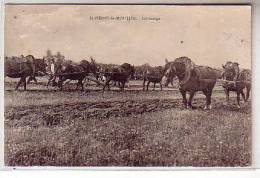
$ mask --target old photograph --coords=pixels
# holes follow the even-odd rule
[[[247,167],[252,166],[251,102],[252,98],[251,91],[251,5],[245,5],[86,5],[30,4],[24,5],[11,4],[5,5],[4,38],[4,156],[5,166],[16,166],[103,167]]]

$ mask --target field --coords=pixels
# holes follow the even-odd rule
[[[97,87],[91,86],[92,91],[82,92],[73,90],[74,84],[68,84],[62,92],[54,88],[47,89],[42,85],[30,84],[27,88],[31,91],[13,91],[15,84],[13,80],[7,78],[5,82],[5,164],[9,166],[199,166],[251,166],[251,107],[250,102],[241,104],[241,109],[237,109],[235,103],[235,94],[231,95],[230,105],[225,105],[225,95],[220,86],[216,86],[212,98],[212,110],[203,110],[205,100],[203,94],[197,93],[193,103],[197,108],[193,110],[189,109],[183,109],[181,102],[181,96],[177,89],[167,88],[160,92],[158,88],[154,91],[142,91],[139,82],[122,92],[115,88],[111,91],[101,92]]]

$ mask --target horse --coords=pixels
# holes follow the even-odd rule
[[[91,62],[89,62],[86,60],[81,60],[79,64],[72,64],[72,62],[70,61],[68,61],[62,64],[61,66],[60,73],[56,75],[58,75],[59,76],[58,85],[61,91],[63,88],[63,82],[67,80],[67,79],[72,80],[77,80],[78,82],[76,88],[77,89],[80,84],[82,92],[84,88],[83,85],[83,81],[85,78],[85,77],[91,73],[93,73],[96,77],[97,73],[97,66],[94,60],[91,60]]]
[[[166,86],[170,81],[173,77],[177,76],[177,77],[179,81],[179,86],[180,86],[179,90],[183,98],[183,104],[185,108],[194,108],[192,105],[192,101],[194,96],[197,91],[202,91],[203,93],[206,97],[206,104],[204,108],[205,109],[211,109],[211,99],[212,91],[216,83],[217,79],[217,75],[214,69],[210,67],[204,66],[199,66],[192,62],[190,58],[189,58],[185,56],[177,58],[173,61],[169,63],[167,59],[164,69],[164,75],[162,81],[162,83]],[[186,94],[188,92],[191,94],[187,103]]]
[[[110,91],[110,84],[109,86],[110,81],[118,82],[118,84],[121,90],[124,90],[125,85],[129,80],[130,78],[134,76],[135,72],[135,68],[131,64],[125,63],[120,66],[112,69],[112,71],[111,72],[107,71],[109,70],[105,71],[104,76],[106,80],[105,84],[103,88],[103,90],[104,92],[107,86]]]
[[[17,58],[12,58],[10,59],[6,57],[5,60],[5,76],[7,76],[11,78],[20,78],[20,79],[15,88],[15,90],[18,90],[19,86],[23,83],[24,87],[24,90],[26,90],[26,78],[29,77],[34,78],[35,80],[35,76],[37,73],[46,74],[46,70],[47,64],[46,64],[44,59],[35,59],[33,55],[27,55],[26,57],[15,59]]]
[[[151,82],[155,85],[153,85],[153,90],[155,90],[155,86],[157,82],[158,83],[160,84],[160,88],[162,91],[162,85],[161,81],[163,76],[163,67],[161,66],[157,66],[159,67],[149,67],[144,71],[143,76],[143,90],[145,90],[145,85],[147,80],[148,81],[146,86],[146,90],[148,91],[149,85]]]
[[[239,64],[234,62],[229,61],[224,65],[222,65],[223,68],[222,79],[224,79],[224,83],[223,81],[222,86],[223,87],[226,95],[226,99],[227,105],[229,102],[229,92],[232,91],[236,92],[237,96],[237,108],[240,108],[240,94],[245,102],[248,100],[250,91],[251,89],[250,79],[251,77],[251,71],[246,69],[245,69],[240,72],[239,68]],[[244,91],[245,87],[247,92],[245,97]]]

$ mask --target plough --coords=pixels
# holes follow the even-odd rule
[[[83,81],[84,81],[85,84],[87,79],[88,80],[96,83],[99,85],[103,86],[104,88],[105,85],[106,84],[95,79],[91,76],[86,76]]]

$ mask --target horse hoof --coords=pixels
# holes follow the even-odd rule
[[[187,109],[195,109],[195,107],[191,105],[189,105],[188,104]]]
[[[204,110],[211,110],[212,108],[212,106],[210,105],[206,105],[205,107],[204,105]]]

